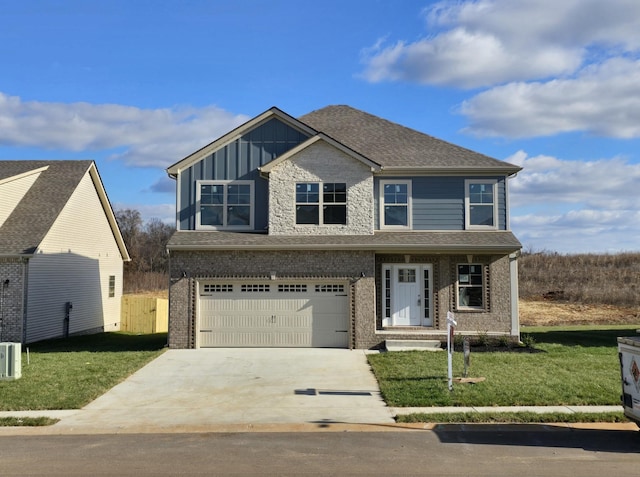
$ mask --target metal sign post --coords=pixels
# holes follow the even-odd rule
[[[454,343],[453,337],[455,326],[457,326],[454,315],[450,310],[447,314],[447,342],[448,364],[448,387],[449,391],[453,391],[453,382],[452,359]]]
[[[468,377],[468,371],[470,364],[470,342],[468,337],[465,337],[463,342],[464,364],[464,373],[463,377],[466,378]]]

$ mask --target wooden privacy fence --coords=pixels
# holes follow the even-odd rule
[[[159,333],[168,331],[168,299],[129,295],[122,296],[121,307],[121,331],[140,333]]]

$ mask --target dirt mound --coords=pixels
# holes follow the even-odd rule
[[[520,300],[520,324],[524,326],[578,325],[587,324],[640,324],[640,308],[619,307],[601,304],[596,305],[571,303],[545,300]]]

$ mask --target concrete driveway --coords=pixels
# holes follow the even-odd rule
[[[339,423],[394,423],[391,411],[381,399],[378,386],[368,365],[364,351],[337,349],[201,349],[197,350],[170,350],[76,413],[63,419],[53,427],[79,430],[83,428],[110,431],[133,429],[204,428],[208,426],[224,424]]]

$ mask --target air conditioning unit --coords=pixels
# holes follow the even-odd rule
[[[5,342],[0,342],[0,380],[10,380],[19,379],[21,376],[21,343]]]

